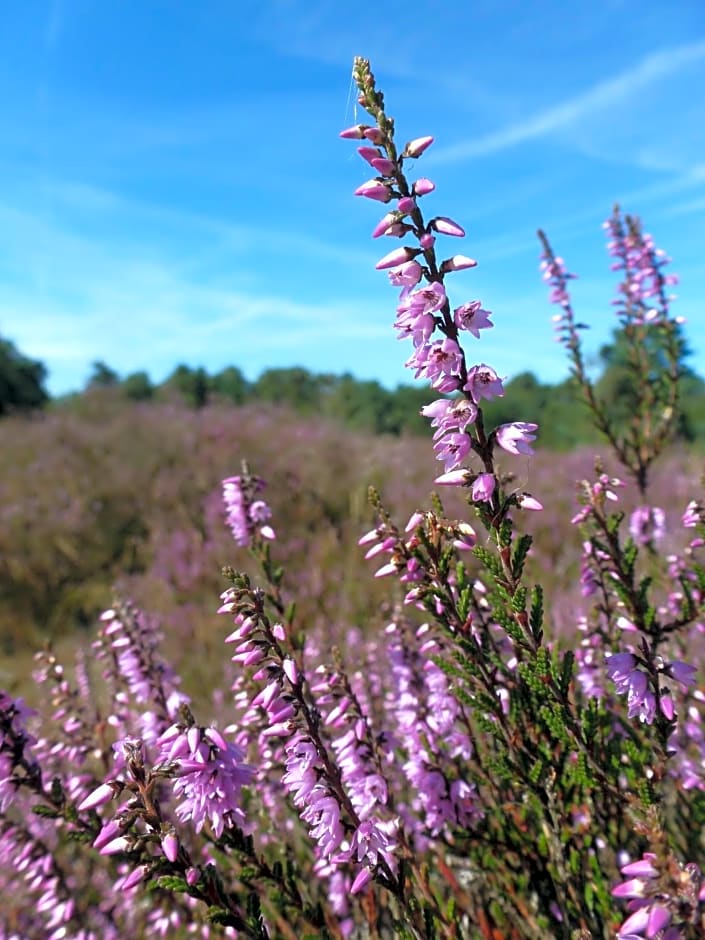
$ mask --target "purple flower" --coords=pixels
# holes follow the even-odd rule
[[[641,506],[635,509],[631,515],[629,525],[630,534],[635,542],[639,545],[648,545],[657,543],[662,540],[665,533],[665,514],[663,510],[657,507]]]
[[[454,320],[457,327],[462,330],[466,330],[479,339],[481,329],[493,328],[493,323],[489,320],[490,312],[482,308],[480,300],[467,302],[454,310]]]
[[[630,652],[610,655],[606,662],[606,672],[614,683],[618,694],[627,694],[628,714],[630,718],[638,716],[641,721],[648,724],[653,722],[656,711],[656,697],[651,689],[648,675],[639,669],[636,657]]]
[[[465,237],[465,230],[459,224],[446,217],[436,217],[429,222],[429,227],[441,234],[457,237]]]
[[[474,402],[478,402],[482,399],[490,400],[496,397],[502,397],[504,393],[502,381],[493,368],[484,364],[480,364],[468,370],[466,383],[463,387],[465,391],[469,392]]]
[[[433,143],[434,139],[432,136],[422,136],[424,137],[415,138],[407,144],[403,152],[403,157],[408,157],[417,158]]]
[[[497,444],[503,449],[509,453],[517,455],[533,455],[534,451],[529,444],[535,440],[534,432],[539,427],[535,423],[515,422],[508,424],[501,425],[495,430]]]
[[[243,546],[251,545],[255,536],[270,540],[276,537],[274,531],[268,522],[272,514],[267,504],[256,495],[264,489],[264,481],[260,478],[246,473],[241,476],[235,476],[224,479],[222,485],[223,500],[226,511],[226,522],[231,529],[234,538],[238,545]]]
[[[363,196],[378,201],[386,203],[390,201],[392,197],[391,190],[387,185],[376,179],[372,179],[363,184],[355,190],[354,195]]]
[[[474,501],[478,502],[490,500],[494,492],[496,483],[494,475],[490,473],[482,473],[477,476],[472,485],[472,497]]]
[[[436,441],[434,445],[434,449],[437,459],[444,461],[444,469],[446,473],[454,469],[460,465],[472,449],[472,440],[470,436],[466,434],[458,432],[452,432]]]
[[[240,748],[224,739],[218,730],[212,727],[203,729],[193,726],[187,729],[175,723],[159,739],[160,752],[159,760],[177,776],[173,785],[174,793],[181,801],[175,812],[180,821],[191,820],[197,833],[208,821],[217,839],[226,827],[245,826],[247,821],[242,806],[242,787],[250,783],[253,777],[253,769],[244,763],[244,754]]]
[[[695,527],[700,523],[702,516],[702,510],[700,504],[693,499],[688,505],[682,517],[682,523],[684,527],[691,528]]]

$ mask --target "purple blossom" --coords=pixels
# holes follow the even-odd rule
[[[250,546],[256,536],[269,540],[275,539],[275,532],[267,522],[271,517],[271,511],[265,502],[256,496],[264,487],[264,482],[261,478],[247,474],[235,476],[224,479],[222,484],[223,500],[226,511],[226,521],[238,546]]]
[[[495,430],[497,444],[507,452],[516,455],[533,455],[534,451],[529,444],[534,441],[536,436],[533,432],[537,431],[538,425],[524,422],[515,422],[508,424],[501,425]]]
[[[242,787],[252,782],[253,768],[244,763],[244,753],[238,746],[225,740],[220,732],[213,727],[202,729],[195,726],[188,728],[175,724],[162,734],[157,743],[160,749],[158,759],[168,772],[176,775],[173,787],[174,793],[181,801],[176,809],[176,815],[183,822],[190,820],[199,833],[207,821],[217,839],[226,827],[246,827],[247,820],[242,807]]]
[[[458,329],[467,331],[477,338],[480,339],[480,330],[494,327],[489,318],[491,312],[482,308],[480,300],[467,302],[454,310],[454,321]]]
[[[609,656],[606,663],[606,673],[614,683],[618,694],[627,694],[628,715],[630,718],[638,716],[641,721],[648,724],[653,722],[656,711],[656,698],[650,686],[649,676],[640,669],[636,658],[632,653],[626,652]]]
[[[639,545],[655,545],[663,539],[665,532],[665,514],[663,510],[657,507],[639,506],[632,513],[630,517],[629,530],[634,541]]]
[[[488,473],[480,473],[473,482],[472,487],[472,497],[475,502],[480,502],[490,500],[495,490],[496,482],[494,474]]]
[[[477,403],[482,399],[490,400],[496,397],[503,397],[504,391],[502,381],[493,368],[484,364],[480,364],[470,368],[467,373],[467,378],[463,389],[469,393],[473,401]]]

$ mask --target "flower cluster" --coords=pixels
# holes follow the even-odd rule
[[[30,749],[37,740],[26,730],[25,723],[33,713],[24,703],[22,699],[15,699],[0,689],[0,813],[4,814],[13,801],[21,780],[16,773],[35,775],[39,772],[39,766]]]
[[[243,473],[224,480],[222,486],[226,515],[226,521],[232,532],[236,543],[241,546],[248,546],[256,535],[264,539],[271,540],[275,538],[275,533],[269,523],[272,514],[268,504],[257,495],[264,489],[264,481],[260,478],[252,475],[244,468]]]
[[[700,870],[693,862],[681,866],[673,859],[668,859],[665,864],[653,852],[646,852],[639,860],[622,865],[621,872],[628,878],[611,890],[614,897],[630,899],[628,907],[631,912],[618,931],[616,940],[638,940],[642,938],[657,938],[661,940],[681,940],[688,923],[694,924],[699,901],[705,899],[705,888]]]
[[[624,279],[618,287],[619,296],[614,302],[624,322],[639,323],[650,323],[663,322],[667,319],[671,297],[666,293],[668,288],[678,283],[677,275],[663,273],[663,268],[671,262],[664,252],[656,247],[652,236],[643,232],[639,220],[630,216],[623,218],[617,207],[611,217],[603,224],[609,238],[608,252],[614,259],[611,270],[624,272]]]
[[[418,245],[398,247],[384,256],[375,267],[388,271],[392,285],[401,288],[394,326],[400,339],[410,339],[414,349],[406,364],[417,378],[425,378],[435,391],[454,397],[438,399],[421,411],[434,425],[434,451],[448,473],[462,466],[475,450],[483,464],[484,473],[493,473],[492,454],[495,443],[510,453],[530,455],[537,424],[519,422],[505,425],[486,437],[481,412],[481,403],[504,395],[503,381],[493,367],[483,363],[468,365],[462,343],[464,333],[479,339],[481,331],[492,327],[491,314],[478,300],[467,301],[452,309],[444,283],[447,274],[476,266],[477,261],[459,253],[437,261],[436,236],[465,237],[463,226],[447,216],[436,216],[425,222],[419,200],[435,190],[435,184],[423,176],[412,183],[406,177],[405,162],[419,158],[434,142],[429,135],[409,142],[398,155],[379,94],[369,84],[358,100],[376,118],[376,126],[359,124],[342,131],[341,138],[366,140],[357,150],[362,159],[376,170],[379,175],[358,187],[355,194],[388,204],[394,202],[396,207],[385,215],[372,232],[372,236],[413,237]]]

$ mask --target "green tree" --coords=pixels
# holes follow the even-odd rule
[[[330,387],[330,377],[316,375],[301,367],[266,369],[253,384],[252,393],[255,399],[277,403],[285,403],[303,413],[313,413],[321,407],[321,394],[326,387]]]
[[[127,376],[122,383],[122,391],[126,398],[133,401],[144,401],[151,400],[154,396],[154,387],[147,372],[143,371],[138,371]]]
[[[645,389],[635,381],[634,358],[638,357],[645,365],[640,371],[653,392],[657,395],[666,382],[669,368],[663,337],[663,327],[658,323],[640,326],[640,335],[638,341],[628,335],[625,328],[614,330],[612,342],[601,347],[600,355],[603,371],[595,386],[597,396],[604,404],[606,411],[616,423],[622,426],[627,425],[640,410],[640,405]],[[677,406],[679,411],[675,432],[677,437],[688,438],[688,418],[685,409],[685,393],[694,391],[694,385],[702,390],[702,383],[686,364],[686,360],[691,354],[683,337],[681,328],[676,326],[675,344],[679,351],[679,374],[688,381],[688,388],[681,388],[681,396]],[[660,392],[663,402],[667,401],[666,389]]]
[[[243,404],[247,398],[250,388],[249,384],[240,369],[230,365],[215,375],[210,380],[210,387],[213,393],[229,400],[238,405]]]
[[[201,408],[207,404],[209,397],[210,380],[205,369],[201,367],[195,369],[183,364],[179,364],[172,374],[166,379],[161,388],[167,391],[175,391],[190,407]]]
[[[28,358],[18,351],[12,342],[0,338],[0,416],[15,411],[22,411],[41,407],[47,402],[49,397],[44,384],[46,379],[47,371],[43,363]]]
[[[97,360],[92,363],[92,371],[87,382],[87,388],[108,388],[117,386],[120,381],[118,373],[102,361]]]

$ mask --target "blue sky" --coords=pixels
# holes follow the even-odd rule
[[[1,5],[0,37],[0,334],[49,366],[52,393],[81,387],[97,358],[124,374],[143,368],[160,381],[180,362],[216,370],[235,363],[252,379],[265,368],[293,365],[381,380],[389,386],[410,378],[402,365],[410,351],[393,336],[396,294],[373,264],[398,242],[368,237],[384,209],[351,193],[372,174],[338,132],[357,120],[349,79],[354,54],[370,57],[401,141],[430,133],[437,141],[416,166],[438,186],[424,201],[427,214],[449,215],[463,224],[469,236],[448,246],[478,259],[479,267],[448,280],[454,305],[477,297],[494,313],[495,329],[485,332],[474,353],[506,376],[528,369],[553,382],[567,373],[538,271],[537,227],[544,227],[579,279],[574,290],[578,316],[594,325],[587,344],[596,350],[614,326],[613,289],[601,226],[615,200],[642,218],[681,276],[676,311],[685,316],[695,369],[705,374],[705,5],[702,0],[600,0],[580,4],[554,0],[469,0],[456,4],[390,0],[379,6],[335,0],[25,0]]]

